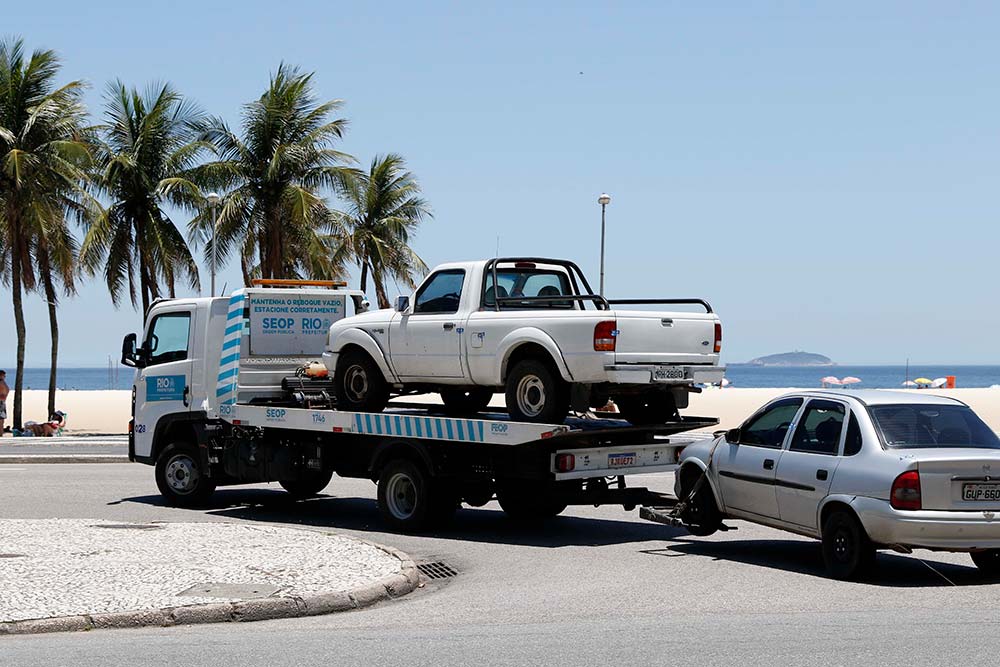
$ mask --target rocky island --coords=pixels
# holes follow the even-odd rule
[[[769,355],[753,359],[743,364],[729,364],[732,365],[761,366],[832,366],[836,364],[828,357],[820,354],[799,351],[789,352]]]

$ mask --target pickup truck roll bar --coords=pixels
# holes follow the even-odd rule
[[[698,298],[679,298],[677,299],[621,299],[605,300],[610,305],[651,305],[655,304],[692,305],[700,305],[704,307],[707,313],[712,313],[714,312],[710,304],[705,300]]]

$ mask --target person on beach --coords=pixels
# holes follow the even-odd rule
[[[3,435],[5,427],[5,422],[7,418],[6,405],[6,400],[10,391],[6,381],[6,373],[4,370],[0,370],[0,438]]]
[[[52,437],[60,433],[66,422],[66,417],[64,412],[56,410],[50,417],[49,421],[41,423],[30,421],[24,423],[24,433],[30,432],[34,437]]]

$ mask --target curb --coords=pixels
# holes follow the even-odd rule
[[[48,464],[71,463],[129,463],[128,455],[108,454],[0,454],[0,464]]]
[[[409,555],[391,547],[352,537],[358,541],[375,547],[397,558],[401,567],[399,572],[349,591],[338,591],[305,596],[283,596],[155,609],[0,622],[0,636],[122,628],[158,627],[223,622],[245,622],[321,615],[364,608],[385,600],[398,598],[416,589],[419,584],[419,574],[416,565]]]

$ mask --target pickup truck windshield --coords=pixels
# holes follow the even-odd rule
[[[556,270],[510,268],[512,269],[497,269],[496,281],[497,287],[495,291],[492,272],[487,273],[484,282],[484,307],[495,308],[495,296],[498,292],[500,297],[554,297],[573,293],[566,273]],[[574,309],[574,302],[570,301],[501,303],[500,310],[547,309]]]
[[[874,406],[870,408],[871,415],[887,446],[894,448],[978,448],[1000,449],[1000,439],[968,406],[901,404]]]

